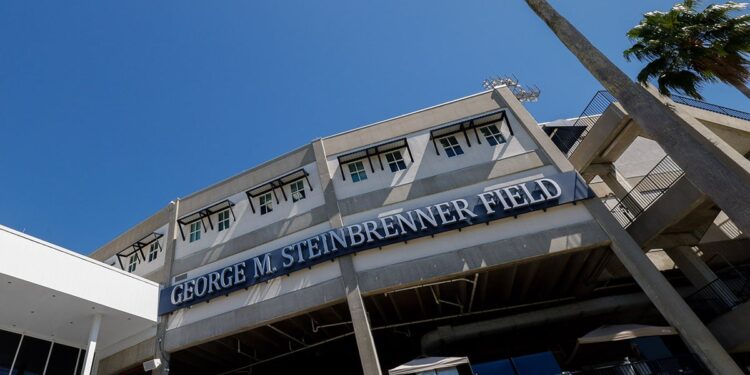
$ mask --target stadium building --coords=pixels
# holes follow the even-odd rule
[[[578,118],[539,124],[520,102],[511,86],[497,88],[314,141],[210,187],[173,202],[91,254],[92,258],[159,284],[158,321],[96,351],[97,374],[142,374],[145,362],[161,374],[386,374],[418,374],[691,373],[741,373],[749,363],[750,337],[750,277],[748,240],[708,197],[693,186],[682,170],[606,92],[598,93]],[[750,114],[679,97],[659,98],[679,114],[697,120],[698,130],[744,158],[750,150]],[[112,290],[127,299],[128,291]]]

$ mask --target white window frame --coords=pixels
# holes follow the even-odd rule
[[[362,181],[367,180],[368,176],[366,171],[364,167],[364,164],[361,160],[350,163],[347,164],[348,171],[353,183],[361,182]]]
[[[158,241],[155,241],[150,244],[148,256],[148,262],[152,262],[158,258],[158,253],[161,248],[161,247]]]
[[[297,202],[306,198],[306,196],[304,180],[300,179],[291,183],[290,184],[290,190],[293,202]]]
[[[135,252],[129,256],[128,267],[128,273],[132,273],[136,271],[139,260],[137,252]]]
[[[501,144],[507,142],[505,137],[500,130],[498,123],[494,123],[484,126],[480,127],[479,129],[483,136],[491,146],[496,146]]]
[[[230,217],[230,211],[227,207],[227,209],[220,211],[217,215],[217,227],[219,232],[223,231],[229,228],[231,224]]]
[[[462,148],[455,135],[447,135],[449,136],[442,137],[438,139],[444,151],[448,157],[456,157],[464,154],[463,148]]]
[[[406,163],[401,150],[394,150],[384,154],[388,165],[390,169],[393,173],[406,169]]]
[[[273,211],[273,194],[270,192],[268,192],[264,194],[259,196],[259,211],[261,215],[264,215]]]
[[[190,224],[189,241],[190,243],[195,242],[201,239],[202,222],[200,220],[194,222]]]

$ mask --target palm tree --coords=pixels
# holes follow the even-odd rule
[[[744,9],[747,4],[731,2],[710,5],[702,11],[696,11],[697,0],[686,0],[678,3],[667,12],[654,11],[646,13],[640,23],[630,30],[626,35],[636,43],[623,53],[627,61],[634,57],[641,61],[650,61],[640,72],[637,77],[639,82],[646,85],[649,79],[656,78],[659,92],[664,95],[669,96],[671,90],[684,93],[697,99],[703,99],[698,91],[702,82],[711,82],[720,81],[734,86],[750,99],[750,88],[746,85],[750,79],[750,62],[748,58],[750,51],[750,13],[731,18],[731,13]]]
[[[720,139],[706,139],[700,124],[695,120],[674,112],[656,97],[634,82],[583,36],[575,27],[544,0],[525,0],[528,5],[547,25],[584,66],[620,103],[630,116],[648,136],[658,142],[686,172],[686,177],[699,189],[708,195],[718,206],[722,208],[744,233],[750,233],[750,163]],[[610,246],[631,274],[639,274],[638,283],[663,315],[679,332],[689,338],[686,342],[713,374],[742,374],[741,370],[685,303],[668,284],[661,274],[643,256],[618,248],[622,245],[638,247],[626,234],[623,238],[620,232],[613,231],[611,235],[619,238]],[[593,201],[590,212],[603,211]],[[606,225],[612,218],[600,221]]]

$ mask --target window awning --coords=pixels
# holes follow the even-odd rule
[[[343,168],[343,165],[364,159],[367,159],[369,165],[373,173],[376,172],[370,157],[377,156],[381,170],[384,170],[381,155],[388,152],[404,148],[405,147],[412,162],[414,161],[407,138],[402,138],[391,141],[348,153],[338,157],[338,161],[341,171],[343,180],[345,180],[345,176],[346,174]]]
[[[672,326],[652,326],[636,324],[623,324],[621,325],[606,325],[596,329],[577,339],[578,344],[586,344],[625,340],[633,339],[639,337],[671,335],[677,335],[678,333]]]
[[[506,110],[500,110],[484,114],[471,119],[458,121],[433,130],[430,133],[430,138],[432,141],[436,152],[439,156],[439,151],[436,143],[436,139],[459,133],[463,133],[468,146],[471,147],[471,143],[466,130],[473,130],[477,143],[481,144],[481,138],[476,129],[490,124],[500,122],[505,122],[512,137],[514,134],[512,128],[507,120]]]
[[[388,375],[398,375],[417,374],[433,370],[437,370],[447,368],[455,368],[462,365],[469,365],[469,361],[467,357],[426,357],[424,358],[418,358],[392,369],[388,371]]]
[[[135,253],[139,253],[143,261],[145,261],[145,255],[142,249],[164,236],[162,234],[154,232],[147,235],[126,248],[116,254],[118,262],[120,265],[121,269],[125,269],[122,262],[122,258],[127,258],[131,257]]]
[[[288,198],[283,187],[284,186],[305,178],[311,192],[313,189],[309,179],[309,173],[303,168],[300,169],[293,171],[275,179],[264,183],[246,191],[247,196],[253,213],[255,213],[255,210],[253,202],[253,198],[263,195],[269,192],[272,192],[276,200],[276,204],[280,203],[276,190],[277,188],[281,190],[283,196],[286,202]]]
[[[210,227],[213,231],[213,224],[210,216],[226,209],[230,210],[233,219],[236,220],[236,218],[232,208],[235,204],[228,199],[226,199],[215,204],[192,213],[177,220],[182,238],[185,241],[185,234],[184,236],[183,226],[191,224],[199,220],[203,222],[203,219],[207,219]],[[204,222],[203,225],[204,232],[208,232]]]

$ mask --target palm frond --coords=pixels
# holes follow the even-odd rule
[[[636,77],[639,82],[645,84],[651,79],[656,78],[661,94],[667,94],[671,90],[682,92],[693,97],[700,98],[698,91],[702,83],[718,81],[729,83],[747,83],[750,79],[750,14],[734,15],[737,11],[744,9],[745,4],[730,1],[723,4],[711,4],[701,11],[697,10],[699,3],[695,0],[686,0],[676,4],[668,11],[654,11],[646,13],[640,23],[628,31],[626,35],[634,44],[623,52],[624,58],[629,61],[635,59],[648,62]]]

